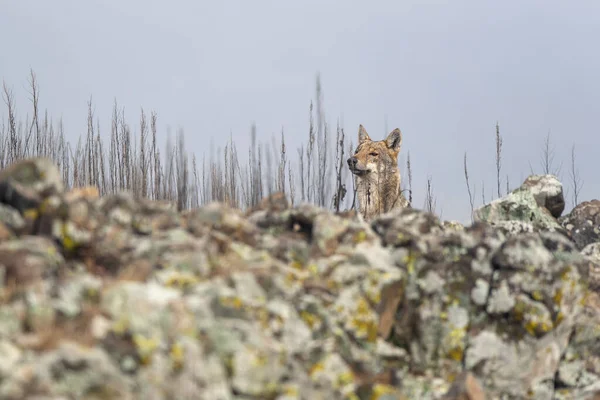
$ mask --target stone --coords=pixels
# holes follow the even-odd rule
[[[533,195],[538,205],[547,209],[554,218],[559,218],[564,210],[565,206],[565,203],[562,184],[555,175],[548,174],[543,175],[531,175],[525,180],[521,186],[522,189],[530,191]]]
[[[593,200],[580,203],[567,215],[561,218],[560,222],[580,250],[592,243],[600,242],[600,200]]]
[[[477,210],[478,219],[471,225],[439,220],[435,215],[413,208],[399,209],[366,222],[352,212],[337,213],[309,204],[291,205],[279,192],[245,212],[217,202],[180,212],[174,204],[138,199],[126,192],[100,196],[94,188],[65,189],[48,162],[34,159],[17,163],[0,173],[3,179],[0,208],[0,266],[0,398],[172,399],[351,399],[406,400],[531,398],[540,399],[593,398],[600,390],[600,340],[599,249],[593,228],[584,232],[579,226],[595,226],[595,203],[583,203],[558,222],[561,186],[550,176],[530,177],[519,189]],[[43,165],[51,174],[39,174],[38,167]]]

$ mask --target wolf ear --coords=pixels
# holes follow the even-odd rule
[[[389,134],[385,141],[388,148],[392,149],[395,151],[399,151],[402,143],[402,136],[401,131],[397,128],[396,128]]]
[[[358,139],[359,144],[364,142],[366,141],[370,141],[371,139],[365,129],[362,124],[359,126]]]

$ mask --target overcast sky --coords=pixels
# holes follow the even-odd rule
[[[481,187],[484,180],[488,200],[495,186],[494,139],[496,120],[504,137],[502,175],[504,189],[507,174],[512,188],[522,182],[532,167],[539,172],[541,146],[549,131],[558,163],[563,163],[561,176],[566,189],[571,190],[568,180],[571,146],[575,144],[578,167],[584,183],[581,200],[597,199],[600,188],[598,153],[600,146],[597,117],[600,113],[600,55],[597,44],[600,33],[600,3],[596,0],[570,2],[553,0],[469,1],[330,1],[326,0],[280,1],[104,0],[68,1],[0,0],[0,76],[15,92],[19,111],[27,108],[27,80],[30,67],[36,72],[41,90],[41,106],[56,118],[62,115],[69,138],[73,141],[86,130],[86,103],[92,95],[103,133],[107,135],[114,98],[123,106],[132,124],[138,120],[140,107],[158,112],[160,134],[165,135],[167,127],[184,129],[189,150],[199,157],[209,150],[210,139],[221,146],[230,132],[240,149],[247,148],[251,123],[256,123],[260,140],[265,140],[285,129],[292,159],[308,131],[308,106],[314,97],[316,73],[321,73],[328,122],[334,127],[338,118],[354,141],[361,123],[375,140],[397,127],[403,131],[402,168],[410,150],[416,206],[422,208],[427,176],[432,176],[435,195],[446,219],[468,220],[469,206],[463,174],[463,153],[467,152],[472,183],[476,185],[478,205],[481,201]]]

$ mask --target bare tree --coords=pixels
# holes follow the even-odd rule
[[[502,138],[500,134],[500,130],[498,122],[496,124],[496,161],[497,183],[497,193],[498,197],[501,197],[500,184],[501,159],[501,155],[502,143],[503,143]]]
[[[473,222],[474,208],[473,197],[470,186],[469,182],[469,178],[467,164],[467,154],[465,151],[464,156],[464,174],[468,193],[471,212],[471,219]]]
[[[555,153],[554,148],[551,144],[550,132],[549,130],[544,140],[540,162],[543,174],[552,174],[556,176],[559,176],[562,167],[562,163],[558,168],[554,169],[554,163]]]
[[[412,179],[412,169],[411,165],[410,150],[407,155],[407,172],[409,184],[409,202],[411,205],[413,200]]]
[[[11,89],[9,89],[5,82],[3,85],[3,97],[8,113],[8,137],[9,145],[5,159],[8,165],[21,157],[21,150],[20,145],[21,141],[19,136],[17,133],[17,128],[15,110],[15,106],[14,95]]]
[[[573,208],[579,204],[579,200],[580,192],[583,186],[583,183],[580,178],[578,170],[576,169],[575,146],[574,143],[571,150],[571,162],[570,177],[573,194],[572,193]]]
[[[278,190],[285,194],[286,188],[285,190],[286,182],[286,166],[287,162],[285,140],[283,127],[281,133],[280,161],[278,169]]]
[[[336,162],[337,166],[336,169],[336,189],[333,201],[334,208],[336,212],[339,212],[341,203],[345,197],[346,193],[346,187],[343,181],[344,157],[344,144],[345,136],[343,128],[341,128],[338,121],[336,141]]]
[[[486,182],[482,181],[482,204],[486,204],[485,193],[485,183]]]
[[[317,204],[322,207],[326,206],[327,192],[328,184],[327,186],[328,153],[329,149],[328,142],[328,126],[324,118],[323,99],[322,87],[320,78],[317,74],[316,87],[317,115],[317,138],[319,142],[317,147],[318,155],[318,168],[319,174],[317,178],[318,195]]]
[[[430,175],[427,180],[426,187],[425,207],[424,207],[427,212],[434,213],[435,211],[437,202],[435,198],[433,193],[432,178]]]
[[[30,69],[30,73],[29,84],[31,88],[30,96],[31,96],[30,100],[32,103],[33,113],[31,125],[29,130],[29,134],[26,143],[29,143],[29,138],[32,134],[35,128],[35,149],[37,155],[41,155],[43,150],[42,144],[41,131],[39,125],[39,119],[38,114],[39,106],[38,108],[39,98],[39,88],[37,84],[36,76],[32,69]]]

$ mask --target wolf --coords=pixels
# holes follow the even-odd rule
[[[370,220],[379,215],[398,208],[406,208],[411,206],[401,191],[401,176],[398,164],[398,156],[402,142],[402,132],[397,128],[390,132],[385,140],[377,141],[372,140],[361,123],[358,134],[358,145],[353,156],[347,159],[348,168],[356,178],[356,190],[359,204],[358,211],[365,220]]]

